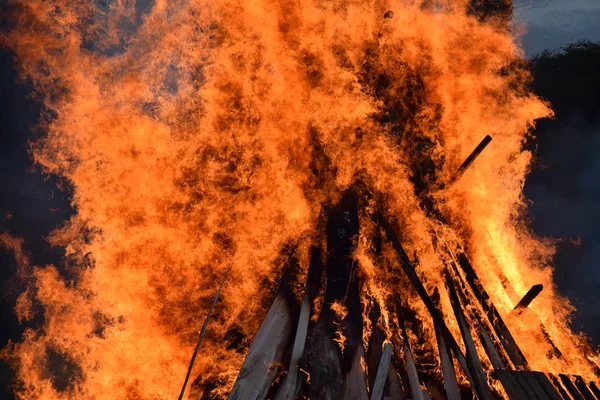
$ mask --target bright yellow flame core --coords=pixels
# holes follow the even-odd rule
[[[515,40],[498,21],[481,22],[465,13],[465,1],[439,1],[435,11],[415,1],[210,0],[157,0],[142,18],[133,1],[116,0],[106,9],[84,0],[13,0],[16,28],[1,40],[15,51],[22,69],[44,101],[49,117],[43,122],[48,134],[31,146],[34,159],[47,172],[62,177],[72,186],[75,215],[49,238],[54,244],[66,246],[72,282],[59,274],[55,266],[33,267],[31,286],[20,298],[19,318],[31,318],[31,302],[44,306],[44,326],[3,351],[16,363],[21,398],[132,398],[155,399],[172,398],[178,393],[200,325],[225,269],[233,267],[194,372],[222,383],[214,393],[227,393],[244,356],[223,346],[225,334],[234,327],[252,338],[264,314],[265,284],[272,284],[281,275],[281,246],[311,242],[322,203],[334,201],[359,173],[364,182],[385,195],[387,211],[401,220],[406,251],[419,254],[419,270],[429,288],[442,287],[442,261],[431,243],[431,230],[451,244],[457,239],[423,214],[409,179],[410,146],[397,144],[386,125],[375,122],[373,115],[384,106],[362,74],[387,74],[390,97],[418,105],[408,127],[436,144],[432,159],[445,162],[438,179],[446,180],[486,133],[495,140],[453,189],[437,194],[444,212],[461,230],[475,268],[501,313],[506,316],[530,285],[543,282],[545,289],[530,312],[542,321],[567,360],[547,359],[548,346],[542,339],[539,324],[512,318],[506,320],[533,369],[590,374],[584,341],[567,328],[571,308],[552,287],[551,245],[534,237],[522,223],[522,185],[532,158],[521,146],[535,120],[552,114],[546,104],[527,91],[528,72],[516,61],[523,55]],[[48,374],[49,351],[59,353],[80,369],[68,387],[58,393]],[[365,290],[380,303],[388,293],[367,255],[369,237],[360,237],[356,256],[368,279]],[[393,19],[382,18],[387,10],[394,10]],[[389,315],[384,308],[381,322],[386,325]],[[507,279],[510,294],[499,281]]]

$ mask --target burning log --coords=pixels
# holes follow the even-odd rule
[[[208,313],[206,317],[200,332],[196,346],[189,365],[183,385],[179,396],[179,400],[182,400],[185,393],[190,376],[199,350],[209,322],[221,292],[224,284],[226,280],[230,269],[228,268],[225,273],[220,285],[214,297]]]
[[[289,283],[291,268],[287,268],[280,283],[274,300],[268,312],[255,336],[229,396],[230,400],[242,399],[247,400],[264,400],[272,384],[280,369],[283,358],[294,329],[292,304]]]
[[[392,344],[389,342],[384,342],[381,358],[371,393],[371,400],[381,400],[383,395],[384,387],[389,374],[388,375],[393,348]]]
[[[543,284],[537,284],[533,286],[529,290],[514,308],[513,311],[519,314],[523,311],[523,309],[527,308],[532,301],[540,294],[543,289]]]

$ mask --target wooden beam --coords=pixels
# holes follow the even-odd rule
[[[541,385],[547,394],[550,400],[562,400],[561,394],[557,390],[545,374],[535,371],[530,372],[537,380]]]
[[[591,381],[590,384],[590,388],[598,400],[600,400],[600,390],[596,384],[595,382]]]
[[[572,398],[567,391],[561,381],[557,376],[550,374],[548,376],[554,386],[558,391],[563,399],[568,400],[572,400]]]
[[[502,384],[510,400],[529,400],[530,398],[528,394],[518,381],[513,375],[514,371],[504,370],[496,370],[494,374]]]
[[[408,377],[412,395],[414,400],[424,400],[423,392],[421,387],[416,366],[413,358],[408,339],[405,334],[404,344],[403,348],[404,356]]]
[[[388,373],[393,349],[391,342],[386,341],[383,345],[382,349],[382,353],[374,383],[373,388],[371,394],[371,400],[381,400],[383,396],[383,393],[386,381],[388,377]]]

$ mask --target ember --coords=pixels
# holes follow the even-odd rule
[[[152,399],[175,398],[286,399],[455,399],[476,397],[480,399],[598,399],[599,358],[584,338],[567,328],[572,306],[555,291],[550,264],[553,244],[534,236],[524,223],[522,186],[533,156],[522,145],[536,119],[552,115],[548,105],[529,91],[530,76],[517,43],[508,28],[512,7],[510,0],[368,1],[275,0],[255,1],[158,0],[145,5],[119,0],[107,3],[84,0],[11,0],[15,27],[0,40],[15,52],[24,77],[31,80],[44,103],[44,137],[32,144],[31,154],[45,172],[60,177],[72,187],[75,215],[48,239],[66,250],[65,267],[24,265],[22,274],[29,287],[18,297],[18,319],[32,320],[36,311],[43,310],[42,324],[2,351],[16,371],[15,393],[23,399]]]

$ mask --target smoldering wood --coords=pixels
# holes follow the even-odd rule
[[[255,336],[229,397],[230,400],[264,400],[274,379],[278,373],[286,347],[291,339],[293,326],[289,304],[283,290],[279,290],[267,314]]]
[[[207,315],[204,321],[190,362],[179,397],[179,400],[182,400],[185,393],[190,376],[198,353],[209,322],[217,302],[219,298],[224,284],[229,274],[230,268],[228,268],[225,272],[224,276],[214,297],[210,307]]]
[[[571,380],[570,377],[564,374],[559,374],[559,377],[564,386],[569,393],[573,398],[575,400],[584,400],[584,398],[577,388]]]
[[[543,284],[537,284],[532,286],[515,307],[513,311],[519,314],[521,313],[523,309],[527,308],[536,297],[542,292],[543,288]]]
[[[593,394],[586,384],[584,380],[581,376],[574,376],[574,382],[576,386],[579,390],[580,392],[586,400],[596,400],[595,396]]]
[[[473,163],[477,158],[489,144],[492,140],[492,137],[490,135],[486,135],[477,146],[471,153],[464,161],[452,177],[446,186],[450,186],[462,177],[465,172]]]
[[[360,309],[360,299],[356,284],[352,280],[353,260],[351,256],[354,248],[353,238],[359,233],[358,202],[358,196],[354,187],[345,192],[336,206],[332,208],[329,214],[326,226],[327,242],[327,253],[325,269],[326,284],[322,311],[309,342],[308,355],[308,365],[310,369],[311,381],[309,392],[310,398],[316,400],[336,400],[342,398],[344,387],[344,375],[352,369],[352,362],[359,345],[361,335],[359,331],[357,340],[353,329],[362,329],[362,323]],[[347,346],[352,347],[344,356],[350,358],[349,369],[343,370],[343,355],[338,344],[334,341],[337,329],[342,329],[342,323],[348,332],[343,332],[348,338]],[[335,302],[344,303],[346,299],[352,302],[348,307],[348,314],[343,321],[339,321],[331,307]],[[347,295],[353,290],[352,296]]]
[[[379,365],[373,385],[371,393],[371,400],[382,400],[385,385],[388,378],[388,373],[393,349],[393,345],[389,342],[384,342],[382,350]]]
[[[446,285],[450,298],[451,304],[461,332],[466,350],[467,363],[475,384],[474,388],[480,400],[492,400],[493,396],[487,382],[486,376],[474,343],[467,320],[462,310],[462,306],[455,290],[454,283],[448,274],[445,275]]]

